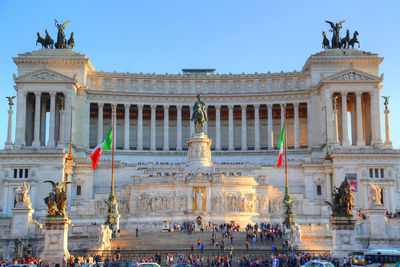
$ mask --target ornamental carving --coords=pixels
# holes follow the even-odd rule
[[[154,194],[144,193],[131,199],[131,208],[130,212],[137,214],[145,214],[162,211],[175,211],[182,212],[185,210],[186,202],[186,194]]]
[[[42,72],[31,76],[31,79],[37,81],[49,81],[60,80],[60,77],[54,74],[47,72]]]
[[[375,79],[368,77],[364,75],[362,75],[354,71],[351,71],[330,80],[333,81],[371,81],[375,80]]]

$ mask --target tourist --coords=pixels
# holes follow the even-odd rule
[[[138,237],[139,230],[137,226],[136,229],[136,237]]]

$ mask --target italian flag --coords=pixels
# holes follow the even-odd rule
[[[92,151],[92,153],[90,157],[92,161],[92,165],[94,171],[95,170],[97,166],[102,150],[111,150],[112,148],[112,142],[113,128],[111,127],[107,135],[104,140],[95,147]]]
[[[283,154],[284,144],[284,133],[285,129],[284,125],[283,125],[278,145],[278,149],[280,149],[279,152],[279,156],[277,164],[277,167],[280,167],[282,163]]]

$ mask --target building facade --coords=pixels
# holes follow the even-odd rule
[[[379,66],[383,59],[376,54],[354,49],[328,49],[310,56],[301,70],[287,73],[219,74],[213,71],[192,70],[177,74],[112,73],[95,70],[88,57],[68,49],[42,50],[18,55],[14,60],[19,72],[14,78],[17,97],[15,131],[15,141],[7,140],[5,149],[0,151],[0,212],[3,231],[7,230],[7,223],[13,215],[15,189],[25,182],[29,184],[34,218],[39,222],[46,214],[47,208],[43,200],[50,190],[50,185],[42,184],[44,180],[69,180],[75,183],[68,188],[70,217],[74,224],[71,231],[82,232],[92,223],[103,224],[106,214],[104,200],[110,192],[111,168],[111,153],[104,150],[96,171],[91,168],[90,152],[106,135],[111,125],[112,117],[111,106],[116,104],[116,150],[115,185],[121,216],[120,225],[123,230],[132,230],[139,224],[159,228],[165,218],[171,221],[193,221],[199,214],[207,221],[217,222],[234,220],[242,223],[267,221],[280,222],[283,216],[284,169],[275,167],[278,155],[277,145],[284,120],[284,106],[287,114],[289,185],[295,208],[296,220],[299,224],[328,224],[330,212],[326,203],[334,187],[339,185],[346,176],[355,188],[355,210],[369,208],[368,182],[373,182],[382,188],[383,205],[390,213],[400,208],[400,152],[392,148],[389,132],[382,141],[380,113],[382,83]],[[187,165],[188,141],[195,128],[190,120],[191,108],[198,93],[207,105],[208,121],[205,126],[205,132],[212,141],[211,150],[212,169],[207,172],[198,172]],[[66,160],[71,146],[72,160]],[[325,160],[328,152],[332,160]]]

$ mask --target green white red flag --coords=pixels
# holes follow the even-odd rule
[[[112,142],[113,128],[111,127],[107,135],[104,140],[95,147],[92,151],[91,157],[93,170],[95,170],[97,166],[102,150],[111,150],[112,148]]]
[[[284,136],[285,126],[283,125],[278,145],[279,152],[279,156],[277,164],[277,167],[280,167],[282,163],[283,154],[284,144]]]

